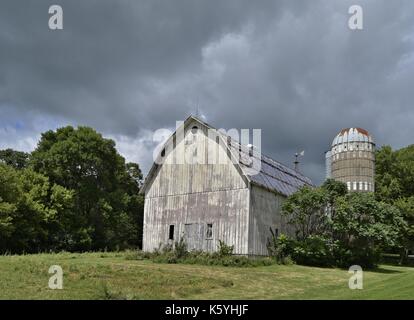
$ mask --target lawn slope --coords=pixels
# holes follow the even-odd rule
[[[364,290],[349,290],[348,285],[349,274],[347,270],[298,266],[283,266],[275,265],[263,267],[236,268],[226,267],[176,264],[156,264],[146,260],[126,260],[127,253],[94,253],[74,254],[68,253],[15,256],[0,256],[0,299],[414,299],[414,268],[390,266],[382,266],[377,270],[364,272]],[[63,290],[52,290],[48,288],[48,270],[51,265],[60,265],[63,269]]]

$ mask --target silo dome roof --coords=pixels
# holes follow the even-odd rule
[[[373,137],[371,136],[367,130],[360,128],[345,128],[347,129],[343,129],[337,134],[332,143],[332,147],[333,146],[344,143],[353,142],[363,142],[374,143]]]

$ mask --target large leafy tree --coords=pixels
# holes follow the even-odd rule
[[[56,184],[50,183],[48,178],[29,169],[17,170],[10,166],[0,164],[0,251],[21,252],[34,252],[42,250],[55,249],[59,248],[61,244],[58,240],[58,238],[64,228],[63,223],[66,215],[70,213],[72,209],[72,192]]]
[[[406,227],[406,224],[398,208],[392,205],[382,202],[377,201],[373,193],[351,193],[345,196],[339,197],[335,201],[336,213],[335,217],[332,221],[332,227],[335,240],[339,241],[340,246],[342,250],[339,259],[346,259],[347,262],[368,265],[380,257],[373,256],[388,249],[399,248],[402,246],[402,234]]]
[[[297,239],[303,240],[312,235],[318,234],[318,235],[326,233],[328,229],[328,225],[335,215],[335,202],[338,197],[346,195],[348,193],[346,184],[332,179],[327,179],[322,186],[318,188],[304,187],[289,197],[284,203],[282,210],[283,214],[288,218],[288,223],[295,227]]]
[[[397,172],[393,172],[399,179],[401,187],[401,195],[404,197],[409,197],[414,196],[414,145],[410,145],[410,146],[400,149],[395,152],[396,154],[397,166]]]
[[[24,152],[18,151],[11,149],[3,149],[5,150],[0,150],[0,162],[4,163],[13,167],[17,169],[21,169],[26,168],[29,160],[30,154]]]
[[[409,197],[402,197],[398,199],[394,202],[395,206],[400,210],[406,223],[406,227],[402,231],[402,235],[403,246],[399,249],[401,249],[400,253],[401,263],[407,262],[408,254],[410,249],[414,248],[414,196]]]
[[[384,146],[376,152],[376,177],[375,181],[376,185],[376,194],[378,199],[388,202],[392,202],[400,198],[414,196],[414,145],[409,146],[395,151],[394,152],[390,146]]]
[[[294,227],[297,239],[304,240],[310,236],[316,234],[320,234],[325,232],[327,223],[326,206],[328,202],[328,195],[323,188],[313,188],[305,186],[297,192],[292,195],[284,202],[282,210],[284,214],[288,219],[288,223]]]
[[[78,236],[71,239],[72,245],[71,249],[76,250],[101,249],[106,248],[111,249],[139,244],[139,240],[142,221],[142,212],[134,210],[141,210],[140,204],[142,200],[138,195],[139,188],[142,175],[137,164],[126,164],[124,158],[117,153],[113,140],[103,138],[101,134],[88,127],[81,127],[75,128],[68,126],[56,130],[43,133],[36,149],[32,154],[30,163],[34,170],[47,176],[52,182],[74,191],[74,207],[72,220],[68,223]]]
[[[6,246],[6,242],[10,237],[14,230],[13,219],[15,213],[17,209],[16,205],[20,197],[21,192],[18,179],[17,174],[12,168],[4,164],[0,164],[0,243],[3,250]]]
[[[401,251],[401,259],[405,260],[410,249],[414,251],[414,224],[413,211],[414,183],[414,145],[411,145],[395,151],[389,146],[384,146],[376,152],[376,193],[377,199],[396,206],[400,209],[407,224],[407,228],[403,231],[404,239],[403,238],[404,247]]]
[[[358,264],[366,266],[373,266],[378,260],[381,251],[391,248],[400,248],[403,241],[403,234],[407,226],[398,207],[376,200],[374,193],[348,193],[344,183],[328,180],[319,188],[304,187],[287,199],[283,206],[283,214],[287,216],[288,222],[295,227],[297,244],[294,254],[296,258],[303,263],[335,264],[342,266],[353,264]]]

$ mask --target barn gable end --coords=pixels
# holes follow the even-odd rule
[[[225,143],[220,143],[219,138],[212,141],[207,132],[209,127],[197,119],[189,118],[184,123],[184,139],[178,139],[172,149],[167,147],[161,164],[153,166],[143,188],[145,195],[144,224],[144,250],[151,251],[160,245],[177,241],[180,237],[184,237],[190,249],[195,249],[209,251],[216,251],[219,239],[234,246],[234,253],[247,254],[248,246],[249,181],[238,166],[231,161],[231,157]],[[191,154],[192,148],[197,150],[197,157],[202,164],[177,163],[176,157],[185,154]],[[216,163],[208,163],[207,155],[211,146],[216,146]],[[195,133],[194,126],[201,130]]]

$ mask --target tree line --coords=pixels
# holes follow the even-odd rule
[[[117,152],[114,141],[103,137],[92,128],[67,126],[56,130],[43,133],[35,151],[26,153],[9,149],[0,151],[0,252],[21,253],[66,250],[70,251],[111,250],[141,246],[144,197],[138,194],[143,178],[139,165],[135,163],[126,163],[124,158]]]
[[[141,246],[142,237],[144,198],[139,193],[143,177],[139,165],[135,163],[127,163],[117,151],[113,140],[107,139],[90,127],[66,127],[43,133],[34,151],[29,153],[9,149],[0,151],[0,253],[17,253],[68,250],[66,251],[114,250]],[[269,241],[269,253],[282,259],[288,256],[298,262],[306,264],[348,266],[353,263],[374,266],[383,252],[399,253],[403,263],[414,246],[414,145],[394,151],[389,145],[376,151],[376,193],[349,193],[345,184],[329,179],[320,187],[314,188],[304,187],[285,201],[282,211],[288,221],[296,231],[295,238],[274,235]]]

